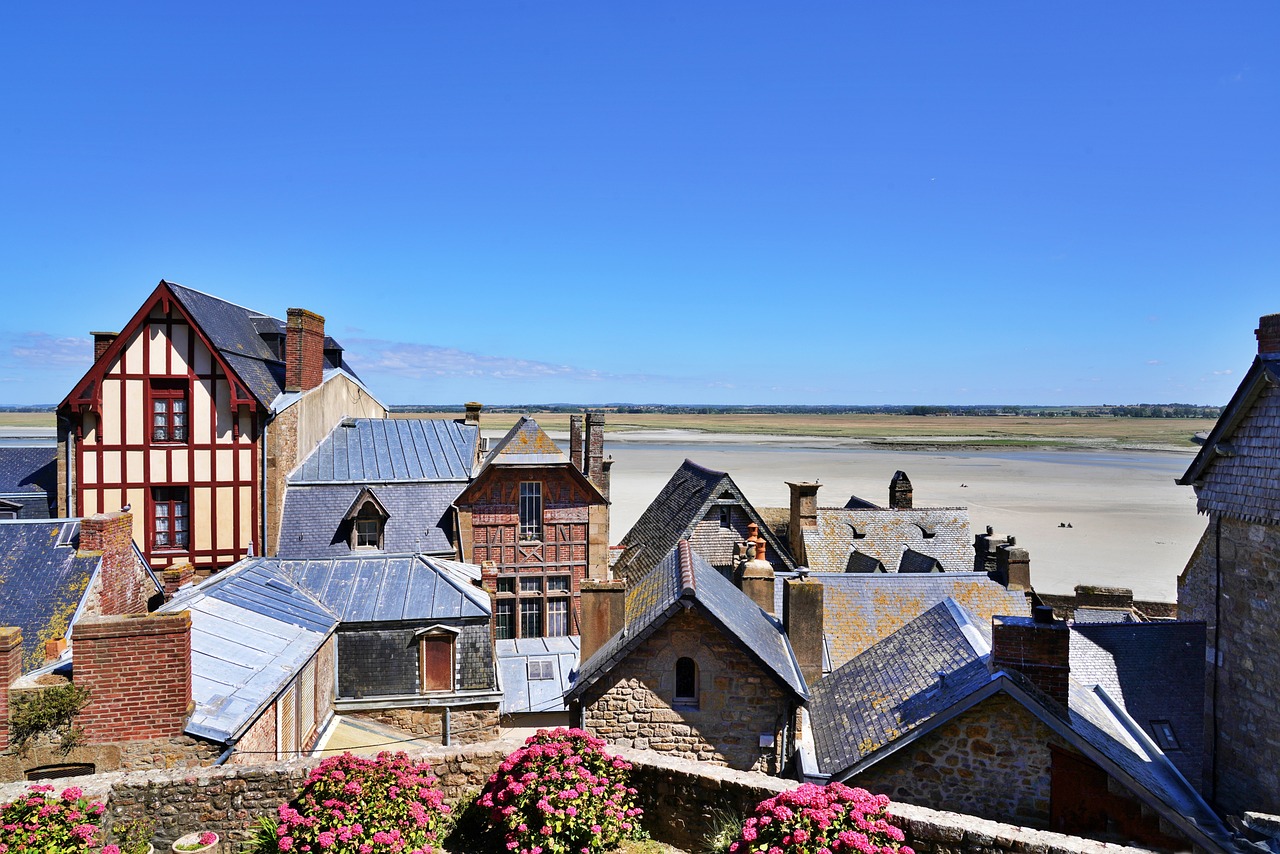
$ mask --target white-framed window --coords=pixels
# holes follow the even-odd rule
[[[152,492],[152,545],[155,550],[187,549],[189,544],[189,525],[190,513],[187,487],[153,487]]]
[[[521,482],[519,497],[519,539],[524,540],[543,540],[543,517],[542,486],[541,482]]]

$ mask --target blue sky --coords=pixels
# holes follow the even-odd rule
[[[322,313],[373,390],[388,402],[1003,403],[1226,402],[1252,356],[1257,316],[1280,310],[1280,9],[1275,3],[514,3],[108,4],[6,4],[0,18],[0,277],[7,307],[0,319],[0,403],[57,402],[89,365],[89,330],[119,328],[162,277],[280,316],[295,304]]]

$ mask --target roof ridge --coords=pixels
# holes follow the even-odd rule
[[[698,463],[689,458],[685,458],[684,462],[682,463],[681,468],[688,467],[694,468],[704,473],[712,475],[723,476],[727,475],[727,472],[709,468]]]
[[[679,568],[681,579],[681,597],[688,595],[696,596],[696,580],[689,541],[681,538],[678,545]]]
[[[264,313],[260,311],[192,287],[173,282],[162,278],[162,282],[171,288],[179,288],[235,307],[257,316],[283,322],[280,318],[273,315]]]

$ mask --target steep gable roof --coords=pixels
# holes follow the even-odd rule
[[[18,519],[48,518],[55,503],[54,496],[57,487],[56,448],[52,446],[17,447],[0,447],[0,496],[17,505]]]
[[[1244,521],[1272,525],[1280,523],[1280,433],[1280,354],[1265,354],[1256,357],[1248,372],[1186,472],[1177,483],[1196,487],[1197,509],[1202,513],[1219,512]]]
[[[793,570],[795,566],[790,554],[727,473],[710,469],[686,459],[618,544],[624,551],[613,567],[615,575],[633,580],[646,574],[673,549],[677,542],[688,538],[699,521],[703,519],[711,506],[727,493],[760,528],[760,535],[787,570]]]
[[[808,691],[781,624],[765,612],[690,547],[687,540],[682,540],[656,567],[637,581],[626,591],[625,628],[604,643],[582,667],[567,696],[579,696],[620,662],[681,609],[695,608],[733,642],[758,663],[775,682],[801,699],[808,698]]]
[[[482,463],[482,468],[498,463],[509,465],[561,465],[570,463],[568,458],[533,419],[523,415],[508,432],[491,450]]]
[[[917,572],[922,571],[919,556],[934,558],[945,572],[972,572],[974,562],[973,543],[970,534],[968,509],[964,507],[891,509],[887,508],[854,509],[824,507],[817,510],[816,526],[803,530],[804,550],[810,569],[822,572],[838,572],[846,568],[851,551],[867,555],[882,563],[889,572]],[[912,550],[912,558],[905,568],[901,564],[905,546]]]

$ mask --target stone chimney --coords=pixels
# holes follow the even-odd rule
[[[624,581],[599,581],[585,580],[581,583],[580,662],[584,663],[625,626],[625,602],[626,586]]]
[[[464,424],[478,428],[480,427],[480,419],[483,406],[481,403],[473,401],[464,404],[465,411]]]
[[[603,467],[604,455],[603,450],[605,417],[603,413],[588,413],[585,418],[586,430],[586,464],[587,468],[584,472],[592,483],[603,492],[606,490]]]
[[[905,472],[898,470],[892,477],[889,487],[889,509],[912,509],[913,503],[913,490],[911,482]]]
[[[79,551],[81,555],[97,553],[101,555],[98,576],[98,589],[99,613],[105,615],[146,614],[148,600],[155,587],[147,585],[147,575],[134,551],[132,538],[133,522],[131,512],[120,511],[96,515],[82,519],[79,536]]]
[[[1259,325],[1255,332],[1258,342],[1258,355],[1280,354],[1280,314],[1271,314],[1260,317]]]
[[[286,376],[285,391],[290,392],[307,391],[320,385],[323,380],[324,362],[325,321],[322,316],[300,308],[288,308],[287,315],[285,350]]]
[[[748,560],[741,565],[738,578],[738,587],[763,610],[770,615],[774,613],[775,575],[772,565],[765,559],[766,550],[765,541],[759,536],[757,523],[748,524],[748,538],[746,542]]]
[[[783,622],[789,641],[806,683],[813,687],[823,676],[824,626],[824,589],[821,582],[809,578],[807,570],[801,569],[799,576],[785,581],[783,595]]]
[[[10,714],[9,707],[10,685],[21,676],[23,654],[22,637],[20,628],[4,626],[0,628],[0,754],[9,747],[10,727]]]
[[[606,501],[611,500],[610,494],[611,486],[611,472],[614,462],[613,457],[607,457],[602,462],[602,482],[598,485],[601,492]]]
[[[976,534],[974,540],[974,548],[975,552],[974,567],[974,572],[985,572],[995,578],[998,569],[997,558],[997,549],[1008,542],[1007,538],[997,535],[992,526],[987,526],[984,534]]]
[[[572,464],[585,475],[587,471],[585,460],[584,425],[584,415],[570,415],[570,459]]]
[[[165,601],[171,601],[180,589],[194,583],[194,566],[188,561],[171,565],[161,572]]]
[[[191,635],[190,613],[185,611],[173,614],[117,617],[85,617],[76,624],[72,641],[75,684],[90,691],[90,700],[78,718],[89,744],[179,737],[192,710]]]
[[[95,363],[101,359],[106,351],[118,336],[119,332],[111,332],[96,331],[89,333],[92,335],[94,343],[94,361]]]
[[[790,492],[790,512],[788,528],[788,536],[791,553],[798,564],[808,564],[804,540],[807,531],[816,529],[817,503],[816,497],[821,484],[817,482],[787,482]]]
[[[996,548],[996,571],[994,579],[1012,591],[1027,591],[1032,589],[1030,574],[1030,564],[1029,553],[1026,549],[1018,547],[1014,536],[1008,536],[1006,543]]]
[[[1054,619],[1052,607],[1041,605],[1034,608],[1032,617],[1005,616],[993,616],[992,635],[992,661],[995,668],[1020,672],[1041,690],[1065,708],[1068,702],[1070,630],[1066,623]]]

